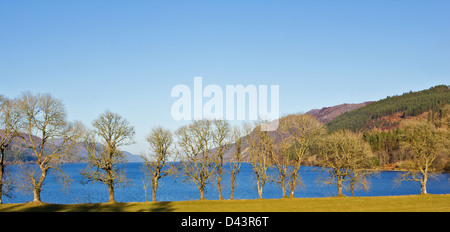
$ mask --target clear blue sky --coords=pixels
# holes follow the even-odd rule
[[[416,91],[440,84],[450,84],[450,1],[425,0],[327,1],[161,1],[130,1],[92,0],[62,1],[0,0],[0,93],[12,98],[27,90],[36,93],[49,93],[64,101],[70,120],[80,120],[88,126],[101,113],[108,110],[121,114],[136,127],[136,144],[126,149],[135,153],[146,150],[145,136],[154,125],[161,125],[173,129],[184,123],[172,120],[170,112],[171,106],[176,99],[170,97],[171,88],[178,84],[193,86],[193,76],[202,76],[204,85],[216,84],[225,88],[226,84],[280,85],[280,114],[294,113],[344,103],[357,103],[379,99],[412,90]]]

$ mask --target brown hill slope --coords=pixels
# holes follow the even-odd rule
[[[334,106],[330,107],[325,107],[321,109],[314,109],[307,112],[306,114],[312,115],[316,117],[320,122],[325,123],[326,123],[334,119],[340,115],[346,112],[360,108],[369,104],[373,102],[369,101],[367,102],[355,104],[347,104],[347,103]]]
[[[315,117],[322,123],[326,123],[332,120],[338,116],[344,113],[352,110],[357,109],[372,102],[363,102],[365,103],[353,104],[347,104],[347,103],[329,107],[325,107],[321,109],[315,109],[311,110],[306,113]],[[224,152],[224,161],[230,161],[231,157],[235,150],[235,145],[233,144]],[[247,141],[246,137],[243,138],[242,148],[243,154],[242,152],[244,162],[248,162]],[[288,115],[279,119],[282,121],[290,117],[295,117],[299,115]],[[276,145],[278,141],[275,141]],[[275,133],[274,131],[270,133]]]

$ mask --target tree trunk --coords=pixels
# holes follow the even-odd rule
[[[114,196],[114,188],[112,183],[108,183],[109,198],[108,203],[114,203],[116,202]]]
[[[41,203],[42,202],[40,196],[41,189],[37,187],[36,186],[33,190],[34,197],[33,202]]]
[[[42,184],[40,182],[42,181],[39,181],[33,189],[33,193],[34,197],[33,202],[41,203],[41,201],[42,203],[40,194],[41,192],[41,188]],[[40,180],[42,178],[42,174],[41,176]]]
[[[217,168],[218,174],[217,184],[218,190],[219,200],[223,200],[222,194],[221,191],[221,182],[223,175],[222,169],[223,163],[223,156],[220,156],[220,159],[219,164]]]
[[[2,177],[3,179],[2,174],[1,172],[0,175],[0,204],[2,204],[2,197],[3,191],[2,193],[3,184]]]
[[[156,199],[156,188],[153,188],[152,191],[152,201],[154,202],[158,201]]]
[[[231,183],[230,196],[230,200],[234,200],[233,196],[234,194],[234,182]]]
[[[156,202],[156,193],[158,185],[158,181],[157,177],[154,177],[152,180],[152,201],[155,202]]]
[[[423,179],[421,182],[421,194],[427,194],[427,190],[426,188],[427,182],[427,178],[425,175]]]
[[[297,175],[293,174],[290,181],[289,187],[290,195],[289,193],[289,198],[295,198],[294,195],[295,189],[296,187]]]
[[[223,200],[222,194],[221,191],[221,185],[222,173],[219,173],[217,185],[218,189],[218,192],[219,200]]]
[[[201,189],[200,192],[200,200],[205,200],[204,191],[204,189]]]
[[[0,155],[1,156],[0,159],[0,204],[2,204],[2,199],[3,191],[2,193],[3,185],[3,181],[4,165],[4,152],[3,145],[0,151],[1,152]]]
[[[109,195],[109,198],[108,203],[115,203],[114,190],[114,183],[112,171],[110,166],[106,171],[107,183]],[[110,153],[110,159],[112,159],[112,155]],[[108,164],[111,165],[111,163]]]
[[[342,190],[342,180],[340,176],[337,176],[337,182],[338,192],[338,196],[344,196]]]
[[[40,167],[41,171],[42,172],[40,177],[38,181],[34,187],[33,192],[34,197],[33,202],[41,203],[41,197],[40,195],[43,183],[46,177],[46,174],[48,169],[41,165]]]
[[[283,178],[281,182],[282,190],[282,198],[287,198],[286,187],[285,183],[285,179]]]
[[[258,192],[259,199],[263,199],[262,195],[263,191],[263,187],[261,181],[262,180],[258,180],[257,182]]]

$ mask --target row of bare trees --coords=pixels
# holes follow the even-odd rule
[[[162,127],[155,127],[147,137],[150,152],[143,155],[145,173],[152,184],[152,197],[155,202],[159,179],[175,173],[193,182],[200,192],[200,199],[205,199],[205,191],[207,184],[215,180],[218,189],[219,199],[223,199],[222,191],[223,169],[224,165],[230,165],[231,199],[233,199],[235,182],[240,171],[241,162],[245,161],[251,164],[255,177],[259,198],[262,198],[265,183],[276,182],[281,186],[283,197],[294,197],[294,192],[301,183],[300,166],[309,160],[314,160],[316,164],[326,168],[327,176],[324,181],[337,186],[339,195],[343,195],[344,182],[350,186],[353,194],[356,187],[368,188],[367,177],[374,172],[373,167],[374,156],[369,145],[363,140],[361,135],[348,131],[339,131],[329,134],[322,123],[311,115],[287,115],[278,121],[278,130],[266,131],[261,129],[262,123],[232,127],[226,120],[197,120],[173,132]],[[36,94],[26,93],[14,100],[0,96],[0,204],[2,195],[9,195],[13,186],[9,175],[5,170],[5,153],[13,144],[24,149],[33,156],[32,165],[23,166],[20,189],[33,191],[33,202],[41,202],[42,185],[49,174],[49,169],[54,169],[64,184],[69,184],[70,180],[61,169],[61,164],[69,161],[83,150],[87,154],[85,159],[89,165],[81,173],[87,182],[100,182],[108,186],[109,202],[115,202],[114,195],[115,188],[126,186],[127,180],[124,166],[126,161],[120,147],[134,143],[135,128],[124,118],[118,114],[107,111],[92,122],[92,130],[78,122],[68,122],[65,108],[61,100],[55,98],[48,94]],[[426,193],[426,183],[432,170],[432,165],[438,152],[448,148],[448,130],[438,130],[431,124],[425,121],[407,123],[404,127],[404,148],[412,154],[410,167],[400,179],[418,181],[422,184],[422,193]],[[269,175],[269,169],[276,170],[277,176]],[[178,161],[179,166],[175,166],[173,161]]]
[[[114,188],[125,182],[123,170],[120,166],[126,160],[118,147],[132,143],[134,134],[134,129],[125,119],[118,115],[107,111],[92,123],[93,129],[88,129],[80,122],[68,122],[65,108],[61,100],[55,98],[48,94],[37,94],[25,93],[18,98],[13,100],[1,97],[0,127],[1,132],[0,145],[1,157],[0,168],[0,204],[2,195],[7,195],[11,193],[12,180],[9,175],[5,175],[5,152],[13,143],[19,148],[19,152],[27,152],[32,156],[31,165],[26,165],[20,170],[21,174],[18,180],[19,189],[33,192],[33,202],[41,202],[41,193],[44,182],[52,168],[59,177],[62,183],[66,185],[70,184],[70,178],[64,174],[61,168],[61,164],[66,163],[79,154],[80,149],[86,149],[88,165],[82,173],[88,181],[100,181],[106,184],[109,190],[109,201],[114,203]]]
[[[227,121],[217,120],[199,120],[180,128],[174,133],[159,127],[155,128],[147,138],[150,145],[152,156],[143,156],[152,181],[153,191],[153,200],[155,201],[157,182],[161,175],[165,163],[169,154],[175,154],[180,163],[178,170],[172,166],[165,171],[164,176],[179,170],[178,174],[194,183],[200,194],[200,199],[205,199],[205,191],[207,184],[215,180],[218,192],[219,199],[223,199],[222,192],[222,186],[224,159],[224,153],[228,151],[231,189],[230,199],[233,199],[236,178],[240,171],[241,163],[245,160],[249,162],[255,175],[259,198],[262,198],[263,189],[265,184],[270,181],[278,182],[283,188],[283,197],[287,197],[285,186],[289,186],[289,195],[293,197],[295,190],[300,182],[298,171],[304,159],[310,155],[310,150],[313,140],[325,132],[322,124],[311,116],[302,115],[300,116],[292,116],[289,121],[283,120],[278,130],[274,132],[261,130],[259,124],[251,125],[245,123],[242,127],[236,126],[232,128]],[[276,177],[269,175],[268,168],[276,168],[280,174]],[[276,145],[275,140],[281,141]]]
[[[220,200],[223,199],[221,182],[223,177],[224,153],[228,152],[230,169],[231,195],[229,199],[233,199],[235,181],[240,169],[241,162],[246,161],[250,163],[255,177],[259,198],[262,199],[264,187],[268,182],[276,182],[281,186],[283,198],[294,197],[295,190],[301,185],[300,167],[307,160],[313,158],[320,160],[320,164],[329,168],[327,183],[336,184],[340,195],[342,194],[343,181],[351,181],[352,191],[357,185],[367,186],[366,176],[372,173],[371,169],[371,154],[370,147],[363,141],[361,136],[345,131],[328,135],[322,123],[310,115],[289,115],[280,120],[278,129],[274,131],[266,131],[261,129],[262,122],[253,125],[245,124],[241,127],[236,126],[232,129],[228,122],[219,120],[200,120],[179,128],[176,132],[172,133],[159,127],[153,130],[147,139],[150,144],[152,157],[144,156],[153,186],[153,200],[155,201],[157,181],[161,177],[179,170],[178,174],[193,182],[200,192],[200,199],[205,199],[205,191],[207,184],[215,180]],[[161,176],[163,167],[169,153],[175,154],[182,166],[177,169],[172,166]],[[273,169],[277,174],[273,176]]]
[[[20,188],[33,191],[35,203],[41,201],[40,195],[43,184],[48,174],[50,169],[54,169],[60,175],[62,180],[68,185],[67,179],[61,169],[59,164],[67,160],[72,153],[72,149],[83,134],[84,128],[80,122],[68,122],[66,112],[64,106],[60,100],[54,98],[48,94],[44,95],[34,95],[30,93],[26,93],[17,99],[12,100],[2,97],[0,118],[2,134],[1,141],[1,177],[3,174],[5,165],[4,161],[5,149],[11,146],[14,141],[22,143],[34,158],[34,165],[29,165],[22,170],[23,174]],[[4,190],[1,185],[3,185],[3,178],[1,178],[0,191]],[[6,181],[9,185],[11,182]]]
[[[294,197],[295,190],[301,185],[300,167],[310,160],[314,160],[316,165],[323,167],[324,176],[321,181],[331,185],[336,185],[338,192],[338,196],[343,196],[344,185],[351,191],[353,197],[356,188],[369,189],[369,177],[376,172],[376,158],[367,142],[359,134],[344,130],[328,133],[322,123],[312,116],[304,114],[284,116],[278,123],[279,127],[274,131],[266,131],[261,129],[265,123],[245,124],[241,127],[237,126],[232,128],[227,121],[213,120],[205,120],[195,121],[173,132],[159,127],[155,128],[147,138],[150,145],[152,155],[143,156],[152,181],[153,191],[153,201],[156,201],[156,191],[159,179],[178,170],[178,174],[193,182],[200,192],[200,199],[205,199],[205,189],[207,184],[215,180],[220,200],[223,199],[222,190],[224,155],[227,151],[229,160],[231,189],[230,199],[233,199],[236,178],[239,173],[241,163],[245,161],[250,163],[254,174],[259,197],[261,200],[265,184],[269,182],[276,182],[281,186],[283,198]],[[411,154],[410,166],[396,181],[417,181],[421,183],[421,193],[426,194],[426,181],[433,176],[433,163],[438,153],[448,151],[449,141],[449,131],[445,129],[436,129],[430,122],[422,120],[404,122],[402,147]],[[172,162],[170,168],[163,169],[171,153],[180,162],[181,167],[175,168]],[[273,176],[273,169],[277,174]]]
[[[243,130],[238,127],[232,128],[227,121],[217,120],[199,120],[180,128],[175,132],[159,127],[154,128],[147,138],[150,149],[150,154],[142,155],[145,161],[146,173],[152,184],[153,196],[153,201],[156,201],[156,192],[159,179],[167,175],[175,173],[189,181],[193,182],[200,192],[200,199],[205,199],[205,192],[207,184],[213,180],[213,174],[217,179],[216,185],[218,189],[219,199],[223,199],[222,192],[222,185],[224,161],[224,154],[231,144],[235,144],[235,150],[229,163],[231,172],[231,198],[233,198],[234,189],[236,177],[239,172],[241,163],[243,159],[241,154]],[[165,167],[169,159],[171,160],[169,167]],[[178,166],[175,167],[175,160],[180,161]]]

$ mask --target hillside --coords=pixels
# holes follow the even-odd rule
[[[436,111],[435,117],[440,117],[440,111],[444,105],[450,103],[450,91],[448,86],[440,85],[423,91],[406,93],[400,96],[388,97],[379,101],[373,102],[366,102],[358,104],[343,104],[335,106],[312,110],[306,113],[313,116],[326,125],[330,132],[339,129],[348,129],[360,131],[366,131],[365,135],[368,142],[374,147],[381,147],[373,150],[375,151],[386,150],[386,154],[387,158],[380,159],[380,165],[393,163],[404,160],[401,158],[396,158],[401,154],[398,154],[398,138],[392,134],[399,132],[384,132],[380,134],[371,130],[377,127],[377,131],[388,131],[397,129],[401,121],[413,117],[427,117],[429,110]],[[234,143],[225,153],[224,156],[225,161],[229,161],[235,149]],[[246,139],[244,136],[243,143],[243,153],[244,161],[248,161],[248,155],[246,151]],[[383,139],[377,138],[378,143],[373,143],[370,141],[375,135]],[[290,115],[279,119],[282,121],[287,117],[295,117],[295,115]],[[382,144],[378,142],[384,141]]]
[[[365,103],[353,104],[347,104],[347,103],[334,106],[330,107],[324,107],[321,109],[314,109],[307,112],[305,113],[314,116],[321,122],[323,123],[327,123],[342,114],[346,112],[360,108],[367,105],[373,102],[363,102]]]
[[[361,131],[365,129],[371,129],[377,125],[374,121],[384,118],[386,119],[398,117],[402,118],[406,118],[410,116],[417,116],[431,110],[437,112],[446,104],[450,104],[450,91],[449,86],[443,85],[439,85],[423,91],[405,93],[399,96],[392,96],[369,104],[363,107],[350,111],[344,113],[327,123],[328,130],[331,132],[340,129],[349,129],[355,131]],[[382,121],[377,124],[383,123]]]

